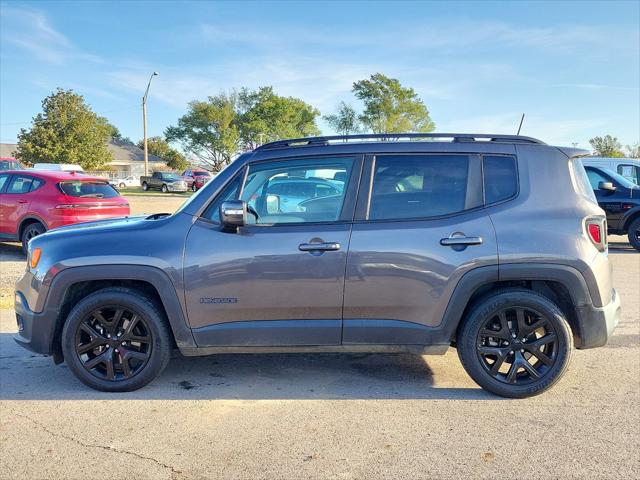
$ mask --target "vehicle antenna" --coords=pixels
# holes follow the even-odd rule
[[[517,135],[519,135],[521,130],[522,125],[524,120],[525,114],[523,113],[521,118],[517,132],[516,136]]]

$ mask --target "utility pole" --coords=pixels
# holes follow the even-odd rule
[[[143,119],[143,131],[144,161],[144,175],[148,177],[148,156],[147,133],[147,99],[150,86],[153,77],[158,75],[158,72],[153,72],[150,78],[144,95],[142,99]]]

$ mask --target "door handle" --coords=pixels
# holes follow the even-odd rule
[[[471,245],[482,245],[483,241],[482,237],[474,236],[455,236],[451,236],[446,238],[442,238],[439,243],[444,246],[460,247],[461,246],[465,247]]]
[[[340,243],[334,242],[322,242],[320,243],[304,243],[299,245],[299,250],[304,252],[323,251],[338,251],[341,247]]]
[[[23,204],[25,204],[29,202],[25,200],[24,200],[18,200],[18,203]]]

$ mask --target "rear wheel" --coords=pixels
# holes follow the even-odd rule
[[[157,377],[167,365],[172,348],[171,335],[164,316],[155,304],[147,297],[134,290],[114,287],[100,290],[86,297],[75,306],[66,320],[62,334],[62,348],[65,360],[71,370],[83,383],[97,390],[117,392],[137,390],[147,384]]]
[[[166,184],[163,184],[161,188],[161,190],[163,193],[167,193],[168,192],[168,188]]]
[[[145,191],[149,190],[149,186],[148,186],[147,182],[143,182],[142,185],[142,189]]]
[[[542,393],[554,385],[568,368],[573,342],[571,331],[563,314],[555,304],[545,297],[534,292],[525,290],[507,290],[490,296],[474,307],[466,318],[457,338],[458,354],[466,371],[481,387],[498,395],[513,398],[524,398]]]
[[[28,247],[28,242],[33,238],[45,232],[46,228],[40,222],[36,222],[30,224],[23,230],[21,239],[23,252],[27,255]]]
[[[640,216],[630,223],[628,230],[628,236],[629,242],[636,250],[640,251]]]
[[[120,183],[119,185],[119,189],[120,187],[121,189],[126,187],[126,184],[124,183]]]

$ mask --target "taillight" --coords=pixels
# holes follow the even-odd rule
[[[587,218],[585,224],[587,233],[590,240],[599,251],[605,251],[607,248],[607,232],[606,219],[599,217],[590,217],[592,218]]]
[[[597,224],[588,224],[588,231],[591,239],[594,243],[599,244],[602,242],[602,237],[601,226]]]

